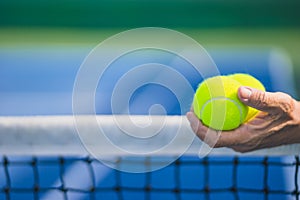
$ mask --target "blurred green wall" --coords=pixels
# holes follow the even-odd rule
[[[233,46],[237,45],[248,46],[263,46],[283,48],[291,56],[295,71],[295,78],[299,96],[300,94],[300,0],[101,0],[0,0],[0,47],[16,47],[24,45],[30,46],[35,45],[55,45],[86,44],[93,47],[106,38],[119,32],[131,28],[152,26],[170,28],[180,31],[192,37],[206,48],[213,46]]]
[[[13,26],[30,27],[34,26],[51,27],[81,27],[92,28],[115,27],[161,26],[170,28],[179,27],[199,28],[232,27],[275,27],[280,26],[289,27],[300,26],[300,0],[193,0],[90,0],[0,0],[0,26],[5,27]]]

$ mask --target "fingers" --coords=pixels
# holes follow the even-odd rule
[[[202,124],[200,120],[195,115],[192,108],[190,112],[187,113],[187,117],[193,130],[199,138],[211,147],[228,147],[240,152],[245,152],[268,147],[276,146],[287,143],[282,139],[282,135],[278,134],[282,132],[286,135],[289,131],[291,127],[295,127],[296,123],[299,128],[300,119],[299,115],[300,103],[293,99],[287,94],[278,92],[274,93],[261,91],[253,88],[241,86],[238,91],[238,95],[240,99],[244,104],[262,111],[251,120],[232,131],[217,131],[209,128]],[[292,124],[293,126],[288,126],[289,130],[285,127]]]
[[[196,116],[193,112],[189,112],[186,114],[188,121],[189,119],[190,125],[191,127],[194,132],[198,135],[198,131],[200,133],[206,132],[208,128],[201,123],[201,122]],[[205,138],[203,137],[202,139],[202,135],[204,134],[199,135],[199,136],[202,141]]]
[[[241,86],[238,91],[238,95],[241,101],[245,104],[249,106],[257,109],[261,111],[267,112],[273,114],[277,114],[281,112],[285,112],[283,113],[290,112],[293,108],[293,103],[292,98],[288,95],[284,93],[277,92],[277,93],[266,92],[258,90],[253,88],[247,87]]]
[[[202,124],[201,122],[192,111],[186,114],[188,121],[189,119],[190,125],[191,127],[194,132],[199,138],[211,147],[217,147],[216,144],[218,140],[218,132],[214,131],[215,130],[210,129]]]
[[[228,147],[233,146],[241,142],[239,141],[244,139],[244,137],[248,134],[243,134],[241,135],[238,130],[238,129],[231,131],[225,131],[223,132],[214,130],[209,128],[202,124],[200,120],[197,118],[193,112],[188,112],[186,116],[190,123],[190,125],[192,129],[200,139],[206,143],[211,147]],[[239,130],[244,130],[244,128],[240,126]]]

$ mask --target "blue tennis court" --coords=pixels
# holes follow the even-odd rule
[[[111,169],[89,156],[66,156],[62,155],[52,156],[12,156],[1,155],[0,166],[0,199],[255,199],[299,199],[298,176],[299,158],[291,155],[282,157],[274,156],[209,156],[202,158],[195,156],[184,156],[178,159],[170,165],[154,172],[142,173],[127,173]],[[84,46],[64,47],[59,48],[43,47],[0,49],[0,116],[66,115],[72,115],[72,94],[73,86],[77,72],[85,57],[91,49]],[[289,63],[287,55],[278,49],[270,48],[221,48],[208,49],[221,74],[241,73],[250,73],[262,81],[268,91],[283,91],[295,96],[294,82],[292,78],[292,67]],[[144,63],[159,63],[169,66],[185,76],[195,91],[202,78],[187,61],[173,54],[151,49],[133,52],[113,62],[107,73],[99,83],[95,97],[95,109],[98,115],[104,114],[108,115],[112,114],[110,98],[115,84],[121,76],[135,66]],[[151,106],[158,104],[162,105],[166,111],[154,110],[152,114],[183,115],[189,110],[190,104],[181,109],[176,96],[165,87],[154,84],[147,84],[137,89],[130,99],[129,106],[130,114],[141,115],[147,115]],[[146,168],[157,163],[167,161],[168,157],[156,157],[128,158],[120,156],[116,158],[119,165],[134,165]],[[149,74],[154,80],[161,74]],[[192,100],[193,96],[186,96],[187,101]]]

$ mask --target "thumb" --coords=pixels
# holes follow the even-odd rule
[[[291,106],[291,98],[289,95],[282,93],[277,92],[277,93],[266,92],[249,87],[241,86],[238,90],[238,94],[239,98],[242,102],[248,106],[255,108],[261,111],[267,112],[273,114],[274,114],[284,110],[281,109],[285,109]]]

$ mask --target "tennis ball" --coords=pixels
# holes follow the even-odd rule
[[[233,74],[228,77],[232,78],[237,81],[241,83],[240,84],[244,86],[248,86],[259,90],[265,91],[265,88],[263,84],[258,80],[252,76],[248,74],[245,74],[240,73],[236,74]],[[254,108],[250,107],[249,108],[248,113],[246,118],[245,121],[246,122],[252,119],[258,112],[258,110]]]
[[[196,91],[193,102],[194,113],[201,120],[203,124],[211,128],[218,130],[230,130],[234,129],[238,127],[244,122],[248,112],[248,107],[239,100],[237,93],[239,87],[242,86],[239,82],[229,77],[225,76],[214,76],[216,77],[209,78],[205,80],[201,83]]]

